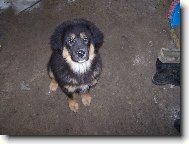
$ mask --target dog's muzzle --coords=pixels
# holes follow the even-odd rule
[[[79,49],[77,52],[76,50],[77,60],[80,64],[81,63],[85,62],[88,58],[88,54],[87,50],[83,49]]]

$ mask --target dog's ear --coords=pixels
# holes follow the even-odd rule
[[[94,44],[96,49],[99,49],[102,45],[104,41],[104,37],[103,33],[99,30],[100,29],[96,27],[93,23],[89,22],[89,28],[91,32],[93,39]]]
[[[87,20],[81,19],[76,19],[72,21],[69,21],[65,22],[57,27],[54,32],[52,36],[51,35],[51,39],[50,41],[51,47],[53,51],[56,50],[61,50],[63,47],[64,36],[67,28],[71,25],[75,25],[80,24],[82,23],[88,27],[91,32],[93,39],[94,44],[97,51],[101,46],[102,46],[104,38],[103,33],[91,22]]]
[[[60,50],[63,48],[63,43],[66,27],[67,29],[68,24],[66,23],[62,23],[64,24],[59,25],[55,30],[50,39],[50,42],[51,48],[53,51]]]

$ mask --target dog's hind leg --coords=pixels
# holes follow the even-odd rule
[[[79,106],[76,100],[69,98],[68,99],[68,103],[70,110],[72,110],[74,112],[78,112]]]
[[[66,92],[64,91],[68,98],[68,105],[71,111],[76,112],[78,112],[79,106],[77,102],[74,98],[74,93],[71,93],[67,91]]]
[[[51,92],[55,92],[56,91],[58,87],[58,83],[56,81],[54,77],[54,75],[50,69],[49,71],[49,75],[51,79],[51,81],[49,87],[49,94]]]
[[[58,83],[53,79],[52,79],[49,86],[49,94],[51,92],[55,92],[56,91],[58,87]]]
[[[90,106],[91,100],[92,99],[90,93],[89,94],[90,88],[89,86],[82,86],[81,89],[80,94],[82,99],[82,103],[86,106]]]
[[[82,102],[85,106],[90,106],[91,100],[92,99],[90,93],[83,93],[81,94]]]

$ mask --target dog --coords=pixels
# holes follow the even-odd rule
[[[68,21],[64,22],[57,27],[51,37],[50,42],[52,53],[47,68],[49,76],[51,80],[49,87],[51,92],[55,92],[58,87],[58,85],[66,95],[68,99],[68,105],[70,109],[74,112],[78,112],[79,107],[77,102],[74,98],[74,94],[78,93],[82,97],[82,102],[85,106],[89,106],[91,102],[90,88],[94,87],[96,85],[102,70],[102,62],[101,57],[99,53],[99,50],[103,43],[104,37],[103,33],[97,28],[95,24],[87,20],[83,19],[75,19]]]

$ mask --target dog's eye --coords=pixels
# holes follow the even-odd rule
[[[71,39],[67,42],[71,45],[73,45],[75,42],[75,40],[73,39]]]
[[[84,37],[83,40],[85,43],[88,43],[88,38],[86,37]]]

